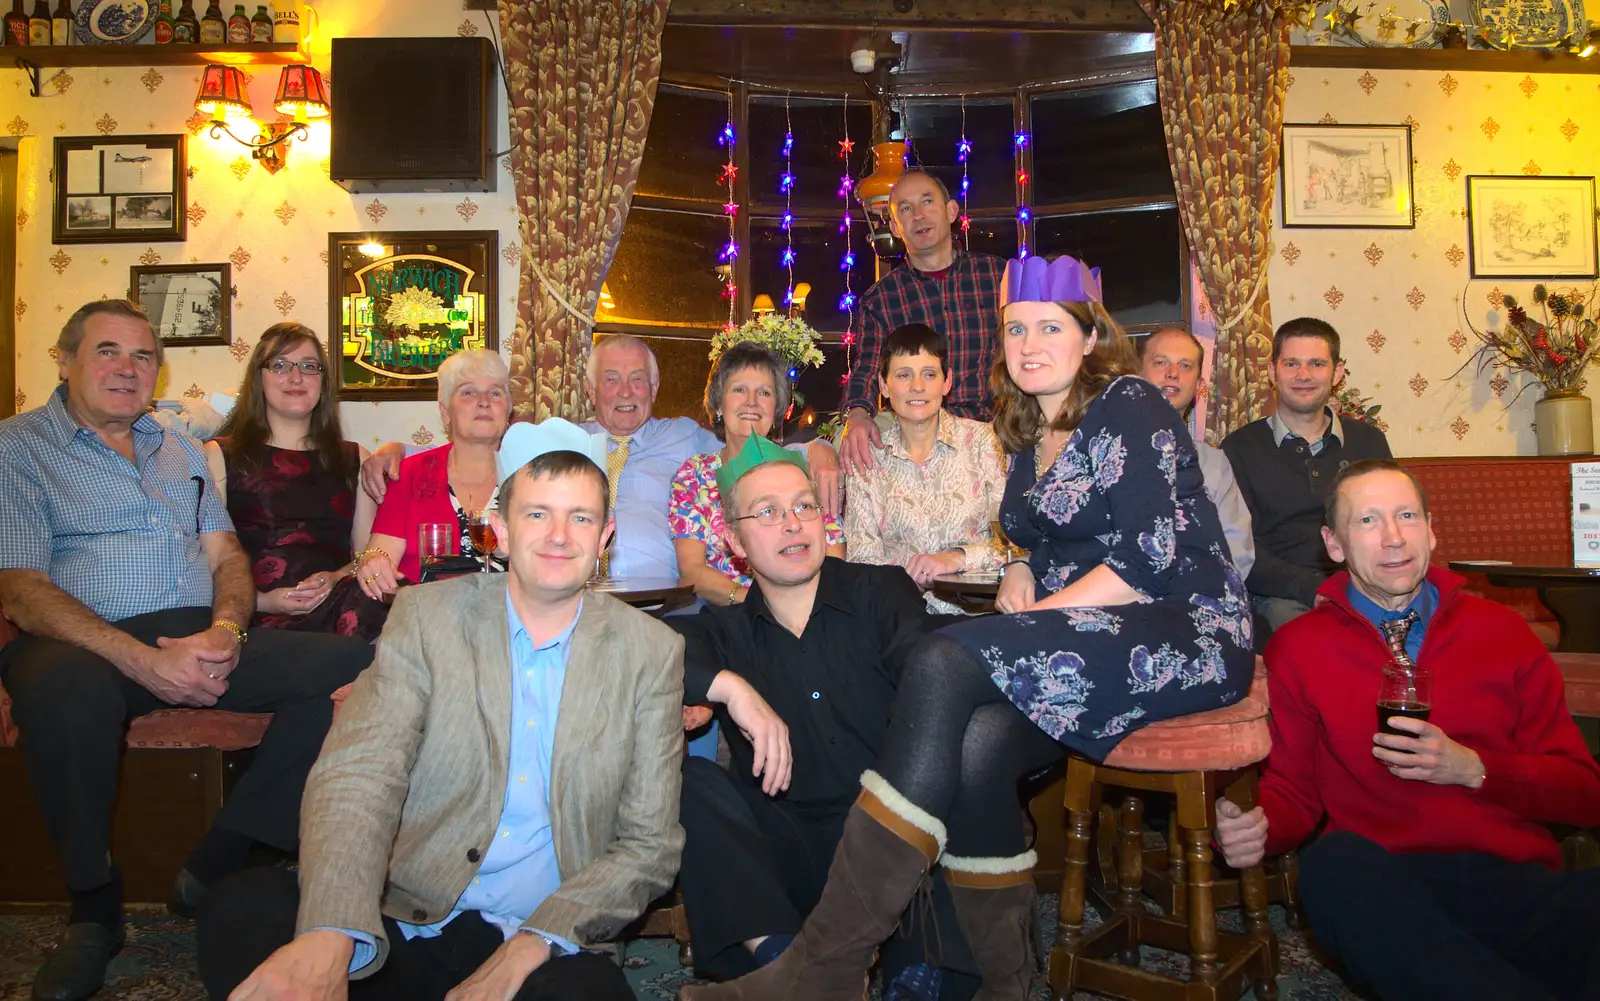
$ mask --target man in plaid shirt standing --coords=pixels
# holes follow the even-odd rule
[[[999,317],[998,295],[1005,262],[996,256],[962,251],[953,244],[952,225],[959,216],[959,207],[941,181],[922,170],[909,170],[896,183],[890,195],[891,227],[906,246],[906,264],[877,281],[860,299],[863,316],[858,348],[842,402],[848,419],[841,452],[849,471],[872,467],[871,448],[882,445],[873,415],[877,408],[877,375],[884,340],[893,329],[911,322],[925,323],[946,336],[954,384],[943,405],[958,416],[986,422],[992,417],[992,399],[988,384]]]

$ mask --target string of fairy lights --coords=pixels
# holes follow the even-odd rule
[[[721,169],[720,181],[725,187],[727,200],[723,206],[728,222],[728,240],[719,255],[719,262],[727,268],[727,275],[722,293],[728,304],[728,327],[734,327],[738,302],[735,265],[739,252],[736,221],[739,207],[735,193],[735,182],[738,171],[736,160],[736,135],[733,123],[733,97],[730,92],[729,97],[726,122],[718,137],[719,144],[727,149],[727,160]]]
[[[795,253],[793,248],[792,231],[793,218],[792,209],[792,198],[795,181],[792,159],[794,142],[789,95],[785,94],[785,135],[782,151],[784,170],[780,176],[779,189],[784,198],[784,212],[780,220],[780,226],[785,238],[785,246],[780,256],[780,265],[786,269],[787,283],[783,301],[786,309],[792,305],[794,297],[794,269]]]
[[[968,199],[970,187],[969,166],[968,162],[972,147],[966,133],[966,116],[965,99],[963,94],[960,105],[961,115],[960,136],[957,146],[957,157],[962,169],[962,177],[960,187],[960,208],[959,225],[962,238],[963,250],[970,250],[970,218],[968,212]]]
[[[853,185],[850,175],[849,160],[854,145],[849,133],[849,99],[846,95],[843,107],[843,139],[839,141],[839,156],[843,163],[843,172],[837,192],[842,202],[843,214],[840,231],[844,238],[844,251],[840,265],[844,278],[844,290],[838,302],[839,311],[846,313],[846,328],[841,340],[845,350],[845,373],[841,378],[841,383],[847,383],[851,369],[851,355],[856,336],[854,329],[854,310],[856,299],[852,286],[852,278],[854,262],[853,239],[853,217],[850,204]]]

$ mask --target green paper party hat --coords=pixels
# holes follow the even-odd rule
[[[809,470],[805,459],[797,452],[786,449],[763,436],[753,434],[747,440],[745,445],[734,459],[723,464],[716,473],[716,480],[719,490],[724,496],[728,495],[734,485],[745,475],[758,466],[771,462],[786,462],[796,465],[809,476]]]

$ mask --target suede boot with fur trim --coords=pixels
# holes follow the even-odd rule
[[[975,858],[947,855],[941,860],[961,929],[982,976],[982,986],[973,1001],[1026,1001],[1036,965],[1033,933],[1036,895],[1032,874],[1038,856],[1032,851],[1009,858]]]
[[[753,973],[724,984],[681,988],[679,1001],[859,1001],[864,997],[868,970],[875,949],[893,933],[905,909],[941,853],[946,836],[943,824],[898,793],[877,773],[869,771],[862,775],[863,790],[848,816],[830,868],[826,887],[793,943],[777,960]]]

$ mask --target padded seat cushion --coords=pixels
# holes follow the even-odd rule
[[[1565,682],[1565,694],[1568,710],[1573,716],[1600,720],[1600,654],[1555,652],[1552,656],[1560,670]]]
[[[1266,668],[1261,658],[1256,657],[1253,683],[1245,699],[1224,708],[1150,724],[1125,738],[1104,761],[1105,766],[1136,771],[1159,772],[1224,771],[1242,768],[1266,759],[1271,747],[1268,719],[1269,701]]]

